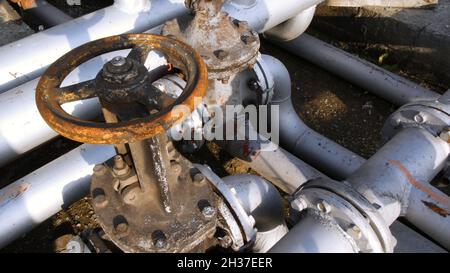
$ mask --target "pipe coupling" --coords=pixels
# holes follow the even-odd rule
[[[424,129],[433,135],[442,138],[445,142],[450,142],[450,104],[444,95],[443,97],[437,100],[424,101],[420,101],[407,104],[401,107],[388,118],[382,130],[382,141],[385,142],[389,141],[393,136],[403,129],[407,128],[416,127]]]
[[[348,241],[349,245],[352,245],[355,252],[373,252],[378,253],[382,252],[391,253],[396,243],[395,239],[390,232],[389,228],[377,211],[377,206],[372,204],[345,182],[339,182],[329,179],[323,178],[319,178],[304,184],[293,196],[291,203],[291,214],[290,219],[295,222],[298,222],[306,211],[315,210],[321,213],[316,215],[325,215],[328,217],[322,217],[322,221],[328,222],[331,224],[337,224],[345,233],[345,237]]]

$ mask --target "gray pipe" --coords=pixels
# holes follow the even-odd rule
[[[353,253],[357,251],[357,248],[349,237],[330,216],[312,209],[307,209],[302,212],[302,218],[275,246],[268,251],[271,253]]]
[[[228,152],[241,160],[259,174],[285,192],[291,194],[297,190],[303,184],[310,180],[323,176],[320,172],[315,169],[274,143],[266,140],[256,131],[252,125],[247,122],[240,122],[244,117],[240,115],[237,119],[237,135],[245,135],[247,130],[249,135],[256,135],[258,140],[248,141],[242,141],[238,140],[232,141],[218,141],[219,144]]]
[[[379,211],[388,225],[400,216],[404,216],[413,224],[448,249],[450,249],[450,216],[450,198],[428,183],[443,169],[447,161],[450,151],[449,144],[432,135],[423,129],[417,128],[408,128],[402,130],[395,136],[353,174],[347,180],[357,191],[363,195],[372,203],[380,207]]]
[[[336,179],[344,179],[356,170],[364,162],[363,158],[320,134],[310,128],[300,119],[293,106],[291,98],[291,82],[288,70],[279,60],[268,55],[263,55],[262,57],[273,76],[275,83],[275,93],[270,105],[279,105],[280,113],[280,141],[283,146],[304,161],[330,176]]]
[[[276,188],[259,176],[248,174],[241,174],[224,177],[222,180],[228,187],[233,188],[237,198],[246,212],[254,218],[257,230],[256,241],[252,249],[255,252],[262,253],[266,252],[288,232],[284,219],[284,206],[282,197]]]
[[[411,102],[423,100],[436,100],[440,95],[421,86],[395,74],[383,69],[378,66],[357,57],[311,36],[307,34],[304,34],[299,37],[289,42],[274,42],[291,53],[303,58],[320,67],[336,75],[381,97],[398,106]]]
[[[0,249],[32,229],[65,207],[80,199],[87,194],[94,165],[102,163],[115,155],[115,151],[114,146],[84,144],[33,172],[0,190]]]
[[[36,6],[32,8],[28,9],[24,11],[24,18],[30,17],[31,18],[38,21],[38,23],[42,25],[46,28],[50,28],[57,25],[67,22],[73,19],[73,18],[44,0],[35,1]]]

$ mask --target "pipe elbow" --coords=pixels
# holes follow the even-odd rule
[[[274,40],[280,42],[285,42],[290,41],[300,36],[307,29],[311,22],[315,13],[316,7],[317,6],[313,6],[301,12],[297,15],[278,25],[273,28],[268,30],[264,32],[264,36],[268,37],[269,39]]]

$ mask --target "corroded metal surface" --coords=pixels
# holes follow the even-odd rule
[[[112,241],[121,249],[126,252],[202,252],[219,243],[214,236],[221,217],[217,209],[220,199],[213,191],[211,186],[207,179],[196,176],[195,170],[190,162],[175,150],[171,142],[167,142],[164,134],[149,140],[140,142],[149,149],[141,149],[142,157],[139,164],[124,172],[119,174],[118,169],[124,170],[124,163],[110,162],[96,168],[91,185],[91,193],[93,201],[93,206],[101,226]],[[119,190],[112,181],[120,180],[125,181],[138,172],[140,183],[146,184],[137,189],[132,183]],[[144,162],[147,168],[142,169]],[[133,152],[133,160],[137,159]]]
[[[247,22],[231,18],[227,13],[219,11],[224,1],[206,1],[201,0],[192,2],[191,7],[195,9],[196,15],[186,28],[183,24],[176,19],[166,22],[163,29],[163,35],[171,36],[181,40],[192,46],[203,58],[208,68],[209,75],[209,79],[215,79],[227,81],[229,77],[247,68],[251,67],[255,64],[260,45],[258,33],[252,30]]]
[[[36,101],[39,111],[50,127],[65,137],[82,142],[96,144],[116,144],[139,141],[163,133],[174,124],[185,118],[180,112],[173,116],[172,111],[177,105],[186,105],[191,111],[196,108],[195,97],[203,97],[207,87],[207,69],[201,57],[189,46],[179,41],[162,36],[146,34],[125,34],[123,35],[113,36],[91,42],[76,48],[63,56],[50,66],[41,78],[36,90]],[[142,49],[146,51],[156,50],[166,55],[169,62],[185,76],[187,83],[183,93],[170,105],[158,112],[145,117],[116,123],[101,123],[82,120],[67,114],[60,105],[65,102],[90,98],[97,96],[95,83],[82,83],[78,86],[60,88],[62,82],[71,71],[81,64],[101,54],[127,48]]]

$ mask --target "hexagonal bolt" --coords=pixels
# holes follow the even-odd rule
[[[421,113],[419,113],[415,115],[414,118],[413,118],[415,122],[420,123],[424,123],[426,121],[426,117]]]
[[[123,233],[127,232],[128,228],[128,224],[124,222],[120,223],[118,223],[115,227],[115,231],[118,233]]]
[[[177,173],[181,172],[182,168],[180,164],[179,163],[175,161],[171,161],[171,167],[174,172]]]
[[[257,36],[256,36],[251,33],[247,33],[242,35],[241,36],[241,41],[245,43],[247,45],[257,41]]]
[[[215,212],[215,208],[211,206],[206,206],[202,208],[202,213],[205,218],[212,218],[214,216]]]
[[[447,128],[444,128],[442,132],[441,132],[439,136],[442,140],[446,142],[450,142],[450,127],[445,127]]]
[[[121,155],[118,155],[114,156],[114,168],[119,169],[119,170],[125,168],[126,163],[124,161],[122,156]]]
[[[98,195],[93,198],[93,200],[94,204],[98,207],[105,207],[107,205],[108,201],[105,195]]]
[[[225,236],[219,239],[220,246],[224,248],[228,248],[229,247],[233,244],[233,241],[231,237],[232,236],[226,235]]]
[[[225,59],[228,55],[228,52],[224,50],[220,49],[218,50],[216,50],[212,53],[215,55],[217,59],[221,60]]]
[[[329,213],[331,210],[331,206],[324,200],[323,200],[317,204],[317,208],[322,212],[325,213]]]
[[[301,198],[297,198],[293,200],[292,200],[290,204],[292,209],[293,209],[300,212],[301,211],[307,208],[307,203],[304,199],[300,197]]]
[[[106,174],[107,168],[102,164],[97,164],[99,165],[95,165],[93,169],[95,175],[101,176],[105,174]]]
[[[352,237],[353,239],[358,240],[362,237],[362,232],[360,228],[354,224],[351,224],[347,229],[346,231],[348,235]]]
[[[126,64],[126,58],[125,58],[121,56],[117,56],[115,57],[111,60],[111,64],[116,67],[118,67],[122,66]]]
[[[193,181],[193,182],[198,183],[203,182],[205,180],[205,176],[196,168],[192,168],[190,171],[191,177]]]

